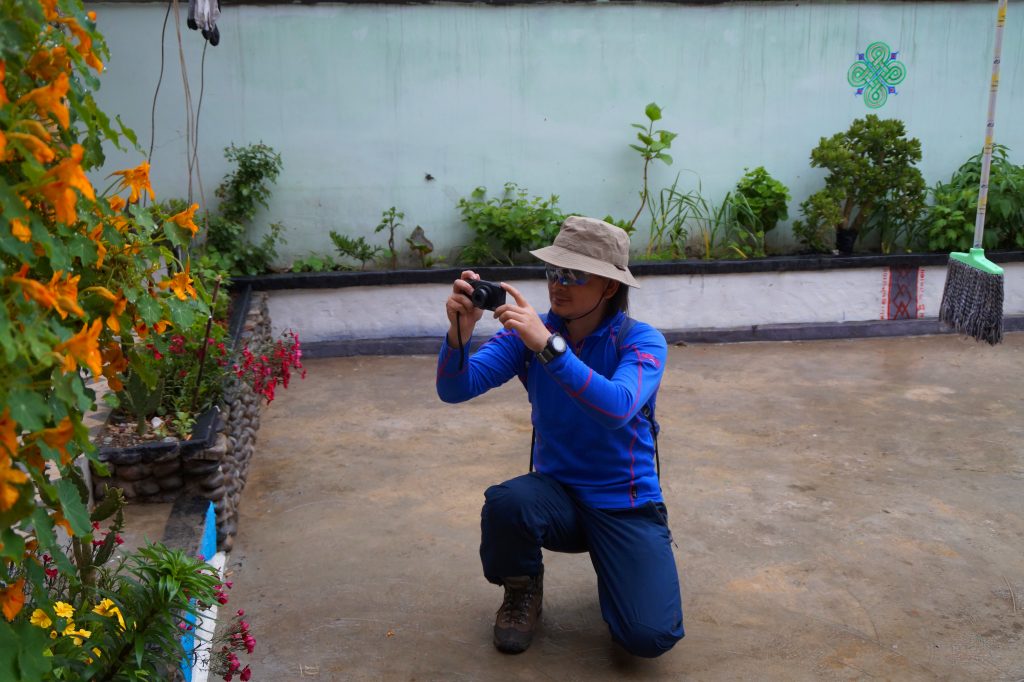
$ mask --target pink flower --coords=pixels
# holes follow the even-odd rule
[[[248,682],[251,677],[251,671],[248,665],[240,672],[240,680],[243,682]]]

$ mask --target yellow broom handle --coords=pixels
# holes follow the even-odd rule
[[[1002,47],[1008,0],[999,0],[995,39],[995,45],[984,147],[981,172],[979,195],[973,248],[982,248],[983,237],[988,196],[990,171],[993,152],[995,121],[996,104],[1000,70]]]

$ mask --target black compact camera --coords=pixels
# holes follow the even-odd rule
[[[470,285],[474,288],[470,297],[475,307],[493,311],[498,307],[506,303],[506,291],[497,283],[481,280],[469,280]]]

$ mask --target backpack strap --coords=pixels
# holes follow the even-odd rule
[[[660,428],[655,419],[653,406],[648,402],[641,408],[640,413],[648,420],[655,450],[656,472],[660,482],[660,460],[658,444],[658,435]],[[635,319],[627,315],[619,329],[615,340],[624,339],[636,323]],[[527,373],[532,360],[532,353],[527,349],[522,370],[519,375],[521,382],[527,388]],[[534,427],[531,436],[529,467],[529,472],[534,472],[534,451],[536,440],[536,431]],[[617,345],[616,351],[621,347]]]

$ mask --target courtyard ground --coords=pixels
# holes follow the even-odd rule
[[[522,656],[502,656],[491,645],[491,628],[501,592],[481,577],[478,558],[479,512],[486,486],[527,471],[530,434],[528,403],[516,380],[466,405],[444,405],[434,394],[435,358],[422,356],[359,357],[309,360],[309,377],[282,394],[267,408],[243,501],[237,541],[227,563],[234,582],[231,607],[244,607],[259,644],[252,659],[253,679],[396,680],[787,680],[856,679],[923,680],[1022,680],[1024,669],[1024,334],[1012,334],[996,349],[954,336],[845,341],[673,346],[658,402],[663,483],[682,584],[686,638],[656,661],[630,658],[612,645],[599,612],[595,577],[587,556],[547,554],[542,629],[532,648]]]

